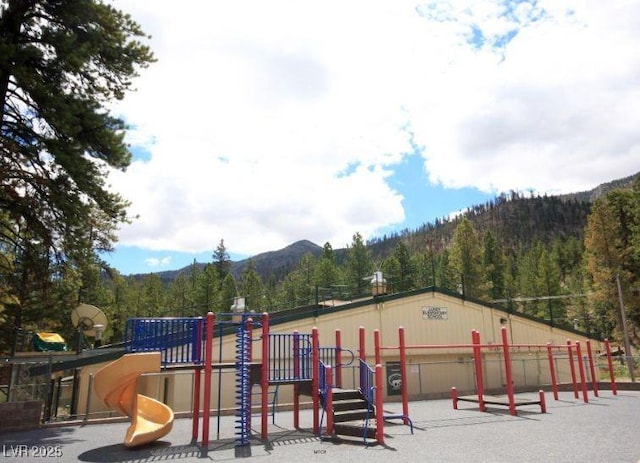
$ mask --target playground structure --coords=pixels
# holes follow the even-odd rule
[[[344,363],[343,354],[352,352],[342,347],[340,330],[336,330],[334,347],[321,347],[317,328],[313,328],[311,333],[270,333],[269,314],[216,314],[209,313],[206,317],[145,319],[129,319],[126,330],[127,358],[153,353],[160,358],[160,368],[166,371],[188,369],[194,370],[192,421],[192,441],[197,442],[202,421],[201,445],[205,448],[209,446],[213,373],[228,369],[235,373],[235,442],[237,447],[248,446],[251,434],[253,386],[259,386],[261,429],[261,439],[268,439],[268,412],[273,388],[282,385],[294,385],[293,412],[294,427],[299,428],[300,395],[310,396],[313,408],[313,432],[320,436],[325,419],[324,434],[329,436],[342,435],[359,437],[367,444],[372,440],[383,445],[385,420],[400,419],[413,430],[408,404],[406,351],[420,349],[451,349],[468,350],[473,352],[477,397],[454,397],[454,409],[459,401],[474,401],[483,412],[488,404],[507,405],[513,415],[517,406],[526,404],[515,399],[512,381],[507,380],[507,402],[487,396],[484,391],[482,349],[502,353],[506,372],[510,371],[509,351],[513,348],[544,349],[548,350],[554,396],[557,400],[557,387],[553,365],[553,350],[566,349],[571,359],[572,382],[577,399],[578,393],[573,354],[582,359],[579,341],[566,346],[523,344],[508,345],[504,329],[502,344],[481,344],[478,331],[473,330],[471,344],[407,345],[404,341],[404,329],[399,327],[399,346],[383,346],[380,341],[379,330],[374,330],[375,366],[367,365],[364,328],[360,327],[360,342],[357,361],[358,385],[353,389],[342,389],[342,368],[351,361]],[[94,385],[100,397],[109,397],[131,398],[122,411],[132,417],[132,424],[125,440],[126,446],[130,432],[140,437],[130,443],[137,445],[157,439],[169,432],[172,415],[156,413],[160,409],[140,407],[147,400],[139,395],[124,394],[125,387],[115,392],[118,381],[112,381],[109,386],[104,383],[105,375],[96,375]],[[402,414],[384,412],[384,383],[381,351],[399,349],[401,366]],[[223,336],[234,334],[234,362],[222,363]],[[579,361],[580,383],[586,403],[587,391],[583,363]],[[616,393],[609,345],[605,340],[612,390]],[[598,395],[590,346],[587,341],[594,394]],[[219,358],[214,362],[214,337],[219,341]],[[544,393],[538,402],[544,413]],[[260,343],[260,349],[253,349],[253,343]],[[218,395],[222,389],[218,382]]]
[[[536,349],[547,353],[552,392],[555,400],[558,400],[558,384],[553,352],[566,350],[571,378],[571,383],[575,398],[579,399],[579,390],[581,390],[584,403],[588,403],[588,385],[580,340],[573,343],[568,339],[565,346],[550,344],[509,344],[507,329],[504,325],[501,329],[501,344],[482,344],[478,330],[472,330],[470,344],[430,344],[410,345],[405,343],[405,331],[403,327],[398,328],[398,345],[387,346],[381,345],[379,329],[374,331],[375,361],[378,365],[381,361],[381,352],[385,350],[399,350],[401,383],[402,413],[385,417],[386,419],[395,418],[402,419],[405,424],[412,425],[409,415],[409,404],[407,365],[407,350],[435,350],[439,349],[456,350],[470,350],[473,354],[476,395],[470,396],[459,396],[456,386],[452,386],[450,394],[454,409],[458,408],[458,401],[478,403],[480,411],[486,411],[486,404],[507,406],[511,415],[517,415],[517,407],[528,405],[539,405],[542,413],[546,413],[545,395],[543,389],[538,390],[538,399],[522,398],[516,397],[512,372],[511,349]],[[485,394],[484,382],[483,349],[502,356],[504,369],[506,397]],[[592,391],[595,397],[599,397],[598,382],[591,343],[588,339],[586,345],[588,364]],[[609,341],[605,339],[604,343],[612,393],[617,396],[617,390]],[[364,328],[360,327],[361,346],[360,355],[364,357]],[[579,370],[579,382],[576,376],[576,362]]]
[[[109,406],[131,417],[132,423],[125,439],[125,445],[132,446],[148,443],[166,434],[170,429],[172,417],[142,395],[135,395],[130,391],[135,390],[135,375],[147,371],[194,369],[192,423],[192,440],[197,442],[202,421],[201,445],[206,448],[209,443],[213,373],[227,368],[235,371],[235,442],[238,447],[248,445],[251,433],[253,385],[260,385],[261,439],[267,439],[271,387],[290,384],[294,386],[294,427],[299,428],[300,395],[310,395],[313,405],[313,433],[320,434],[324,411],[330,404],[332,410],[340,401],[340,393],[344,394],[345,413],[339,418],[339,413],[327,413],[327,433],[334,433],[334,420],[352,421],[361,418],[370,419],[373,405],[367,400],[360,401],[361,411],[354,411],[352,398],[354,394],[361,398],[372,397],[373,382],[369,380],[367,392],[334,390],[341,382],[342,356],[347,350],[341,347],[340,332],[336,330],[336,346],[320,348],[318,330],[314,328],[311,333],[269,333],[269,316],[265,312],[256,323],[250,314],[218,314],[218,322],[212,312],[205,317],[187,318],[131,319],[127,322],[126,335],[127,355],[103,368],[94,377],[95,392]],[[231,363],[214,362],[213,355],[214,330],[219,329],[219,361],[222,357],[222,337],[227,334],[235,333],[235,361]],[[160,364],[159,368],[151,367],[135,356],[157,354]],[[253,342],[260,342],[260,361],[254,361]],[[374,434],[356,428],[357,435],[382,436],[381,427]],[[254,330],[260,330],[258,337],[254,338]],[[218,394],[222,390],[218,383]]]
[[[160,352],[146,352],[148,353],[127,354],[101,368],[95,375],[95,389],[98,396],[110,407],[131,418],[132,425],[127,430],[124,442],[125,446],[132,447],[152,442],[164,436],[171,430],[173,422],[173,411],[165,404],[147,396],[137,393],[137,385],[139,376],[144,373],[159,372],[161,356]]]

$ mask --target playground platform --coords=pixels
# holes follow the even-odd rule
[[[170,461],[180,463],[211,461],[289,461],[446,462],[579,462],[636,463],[640,461],[640,440],[637,435],[637,418],[640,414],[640,392],[621,390],[616,397],[604,390],[586,404],[569,392],[561,392],[558,401],[547,396],[547,413],[541,414],[537,405],[519,407],[517,416],[510,415],[508,409],[495,408],[481,413],[473,403],[461,403],[458,410],[453,410],[450,399],[419,401],[410,403],[414,429],[413,436],[408,426],[389,422],[385,427],[385,445],[353,445],[352,441],[320,439],[311,432],[311,409],[300,412],[301,431],[293,429],[292,412],[278,412],[274,424],[269,423],[268,441],[260,441],[260,430],[253,430],[250,445],[238,450],[234,445],[234,416],[221,417],[218,440],[217,418],[211,418],[212,435],[206,452],[199,446],[191,443],[191,419],[176,419],[171,433],[154,443],[135,449],[125,449],[121,439],[129,423],[90,424],[82,426],[51,426],[35,430],[0,434],[0,463],[36,461],[115,463]],[[387,403],[384,407],[391,412],[400,411],[401,403]],[[254,427],[260,426],[259,418],[255,418]]]

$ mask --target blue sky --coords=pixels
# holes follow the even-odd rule
[[[119,229],[117,251],[105,259],[123,274],[155,272],[180,268],[196,260],[207,263],[221,238],[234,259],[281,248],[302,238],[339,248],[349,244],[355,231],[370,239],[390,231],[416,227],[512,190],[556,194],[587,190],[599,184],[635,173],[640,165],[640,55],[640,3],[627,1],[587,2],[580,0],[409,0],[295,1],[184,0],[177,10],[173,1],[141,2],[114,0],[115,5],[133,16],[151,36],[149,43],[158,59],[135,80],[136,90],[109,108],[131,126],[127,134],[135,159],[126,172],[110,172],[109,184],[132,203],[130,214],[139,218]]]
[[[393,175],[388,180],[390,185],[403,197],[402,202],[405,218],[404,222],[381,228],[378,233],[368,237],[381,236],[386,232],[400,231],[405,228],[413,229],[475,204],[480,204],[495,197],[492,193],[485,193],[473,188],[448,189],[441,186],[430,185],[424,171],[422,158],[418,153],[406,157],[396,168]],[[109,264],[124,274],[145,273],[179,269],[195,262],[211,262],[213,252],[219,241],[212,242],[212,249],[197,253],[169,250],[150,250],[137,246],[117,246],[116,252],[102,256]],[[233,260],[238,260],[251,256],[233,252],[233,236],[219,238],[224,239]],[[351,241],[337,243],[331,242],[335,249],[347,246]],[[308,239],[304,235],[297,238],[292,236],[293,242],[298,239]],[[322,246],[326,242],[315,239],[316,244]],[[276,250],[275,249],[265,249],[261,252]],[[352,235],[359,230],[353,229]]]

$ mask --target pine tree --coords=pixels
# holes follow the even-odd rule
[[[446,249],[442,251],[436,264],[436,285],[443,289],[458,292],[459,294],[463,294],[463,290],[458,271],[452,264],[449,250]]]
[[[369,251],[364,242],[361,235],[358,231],[353,236],[351,245],[347,247],[346,268],[346,275],[350,288],[354,291],[357,296],[363,295],[369,287],[369,282],[365,281],[367,276],[371,275],[373,266]]]
[[[168,304],[173,310],[173,316],[194,316],[192,309],[195,304],[195,296],[188,279],[186,275],[180,272],[169,285],[169,291]]]
[[[256,270],[252,259],[250,259],[243,273],[242,278],[241,292],[245,298],[246,307],[250,310],[260,311],[264,310],[262,298],[264,294],[264,286],[261,278]]]
[[[402,291],[400,288],[400,280],[398,276],[401,274],[401,267],[399,262],[396,256],[392,254],[384,260],[382,264],[381,269],[383,276],[386,280],[387,284],[387,292],[390,294]]]
[[[333,286],[339,282],[339,270],[336,263],[335,253],[330,243],[328,242],[324,245],[322,254],[320,259],[315,266],[315,273],[314,280],[315,284],[323,294],[331,294],[333,299]]]
[[[588,219],[585,241],[588,269],[593,281],[593,290],[589,300],[595,309],[597,318],[605,317],[600,323],[603,326],[616,326],[616,338],[622,339],[622,320],[618,303],[617,279],[619,278],[627,317],[631,322],[630,329],[634,338],[638,339],[638,327],[640,307],[636,297],[632,297],[633,292],[638,290],[638,277],[640,273],[638,266],[637,251],[634,247],[638,237],[634,235],[639,226],[636,220],[638,213],[637,191],[621,190],[611,192],[604,198],[596,202]]]
[[[196,304],[198,310],[205,313],[209,311],[220,312],[227,312],[230,306],[225,306],[219,298],[219,280],[217,272],[213,264],[206,264],[202,272],[197,275]]]
[[[221,282],[231,271],[231,263],[230,258],[225,246],[223,238],[221,239],[214,252],[212,256],[214,265]]]
[[[389,275],[393,275],[393,279],[397,291],[406,291],[412,288],[414,283],[414,272],[409,252],[405,243],[401,240],[399,240],[394,249],[393,255],[398,263],[398,268],[395,274],[393,273]]]
[[[460,279],[463,293],[466,297],[481,299],[486,298],[486,283],[484,273],[482,267],[482,261],[480,243],[476,232],[471,223],[467,218],[463,218],[458,225],[454,234],[453,243],[451,250],[451,263]]]
[[[483,269],[488,286],[488,296],[490,300],[502,299],[506,296],[505,275],[505,264],[502,250],[493,233],[489,230],[484,234],[482,242],[483,246],[482,255],[482,261]]]
[[[414,288],[420,288],[432,286],[435,286],[435,256],[428,251],[426,252],[418,252],[411,255],[411,265],[414,270],[414,278],[415,276]]]
[[[108,105],[111,101],[124,98],[139,70],[154,60],[149,48],[140,41],[146,38],[139,26],[127,15],[100,1],[90,0],[1,0],[0,5],[0,170],[0,210],[5,214],[0,222],[0,248],[10,247],[18,265],[33,264],[31,268],[12,268],[31,284],[30,295],[21,290],[20,303],[12,315],[17,327],[45,307],[61,309],[51,304],[51,279],[65,277],[60,272],[71,267],[58,264],[68,261],[81,268],[86,258],[97,251],[111,249],[117,226],[129,220],[125,211],[129,203],[106,185],[107,168],[125,170],[130,161],[130,154],[124,141],[125,122],[109,114]],[[0,279],[8,277],[12,269],[0,259]],[[35,304],[32,295],[41,293],[40,301]]]
[[[140,302],[139,307],[141,316],[146,317],[162,317],[168,315],[165,299],[165,291],[162,282],[157,274],[148,274],[143,277],[142,283],[140,289]]]

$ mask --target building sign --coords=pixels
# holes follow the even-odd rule
[[[387,396],[397,395],[401,395],[402,379],[401,370],[400,366],[401,366],[400,362],[387,362],[386,364]]]
[[[448,308],[444,307],[422,307],[422,318],[426,320],[448,320]]]

